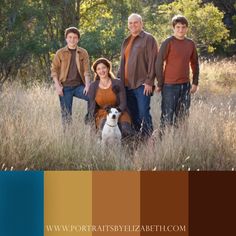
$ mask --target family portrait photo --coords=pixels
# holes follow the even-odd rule
[[[215,170],[234,171],[236,167],[236,4],[234,0],[151,0],[103,1],[78,0],[56,1],[49,0],[31,1],[27,0],[13,1],[1,0],[0,19],[0,170],[81,170],[188,171],[204,171]]]

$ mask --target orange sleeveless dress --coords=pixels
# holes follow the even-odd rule
[[[116,95],[112,90],[112,86],[108,87],[110,88],[104,89],[98,87],[98,89],[96,93],[95,100],[99,108],[95,116],[95,118],[96,128],[100,127],[100,122],[107,117],[107,113],[105,109],[108,106],[113,107],[117,106],[117,100]],[[129,112],[123,111],[119,118],[119,122],[127,122],[131,124],[131,119],[128,113]]]

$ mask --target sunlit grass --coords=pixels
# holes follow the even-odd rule
[[[201,63],[200,70],[201,71],[200,76],[203,86],[204,84],[204,89],[212,92],[219,93],[228,94],[226,93],[236,92],[236,61],[230,60],[225,60],[227,59],[220,61],[204,61]]]
[[[86,105],[83,101],[74,100],[73,123],[68,132],[64,133],[62,129],[59,101],[53,87],[46,85],[36,85],[27,89],[19,84],[6,85],[0,95],[0,169],[5,170],[33,170],[60,170],[64,169],[77,170],[231,170],[236,168],[236,111],[235,68],[233,62],[205,63],[201,65],[202,70],[201,75],[202,80],[200,89],[197,94],[192,97],[191,113],[187,122],[177,130],[169,130],[161,142],[158,138],[158,131],[160,112],[160,95],[155,94],[152,99],[152,114],[155,131],[151,141],[146,145],[140,144],[131,152],[127,146],[121,149],[114,147],[104,150],[100,147],[97,136],[84,123],[84,117],[86,110]]]

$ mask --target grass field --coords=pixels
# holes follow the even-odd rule
[[[236,166],[236,68],[236,63],[231,61],[222,61],[220,62],[205,62],[201,64],[201,82],[199,92],[192,97],[191,113],[187,123],[178,129],[169,131],[162,141],[156,139],[148,145],[139,144],[135,151],[131,152],[126,146],[120,150],[115,147],[105,151],[101,149],[97,141],[98,137],[91,132],[88,126],[84,125],[83,118],[86,112],[85,103],[74,99],[73,124],[70,130],[66,133],[62,132],[59,101],[52,85],[36,85],[26,88],[17,83],[6,84],[0,95],[0,169],[5,170],[57,170],[161,170],[234,170]],[[151,110],[155,129],[158,130],[160,113],[160,95],[155,94],[152,99]],[[153,139],[158,133],[154,132]]]

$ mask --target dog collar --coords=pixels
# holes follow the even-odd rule
[[[116,124],[115,126],[109,125],[107,122],[106,125],[108,125],[110,127],[116,127],[118,125]]]

